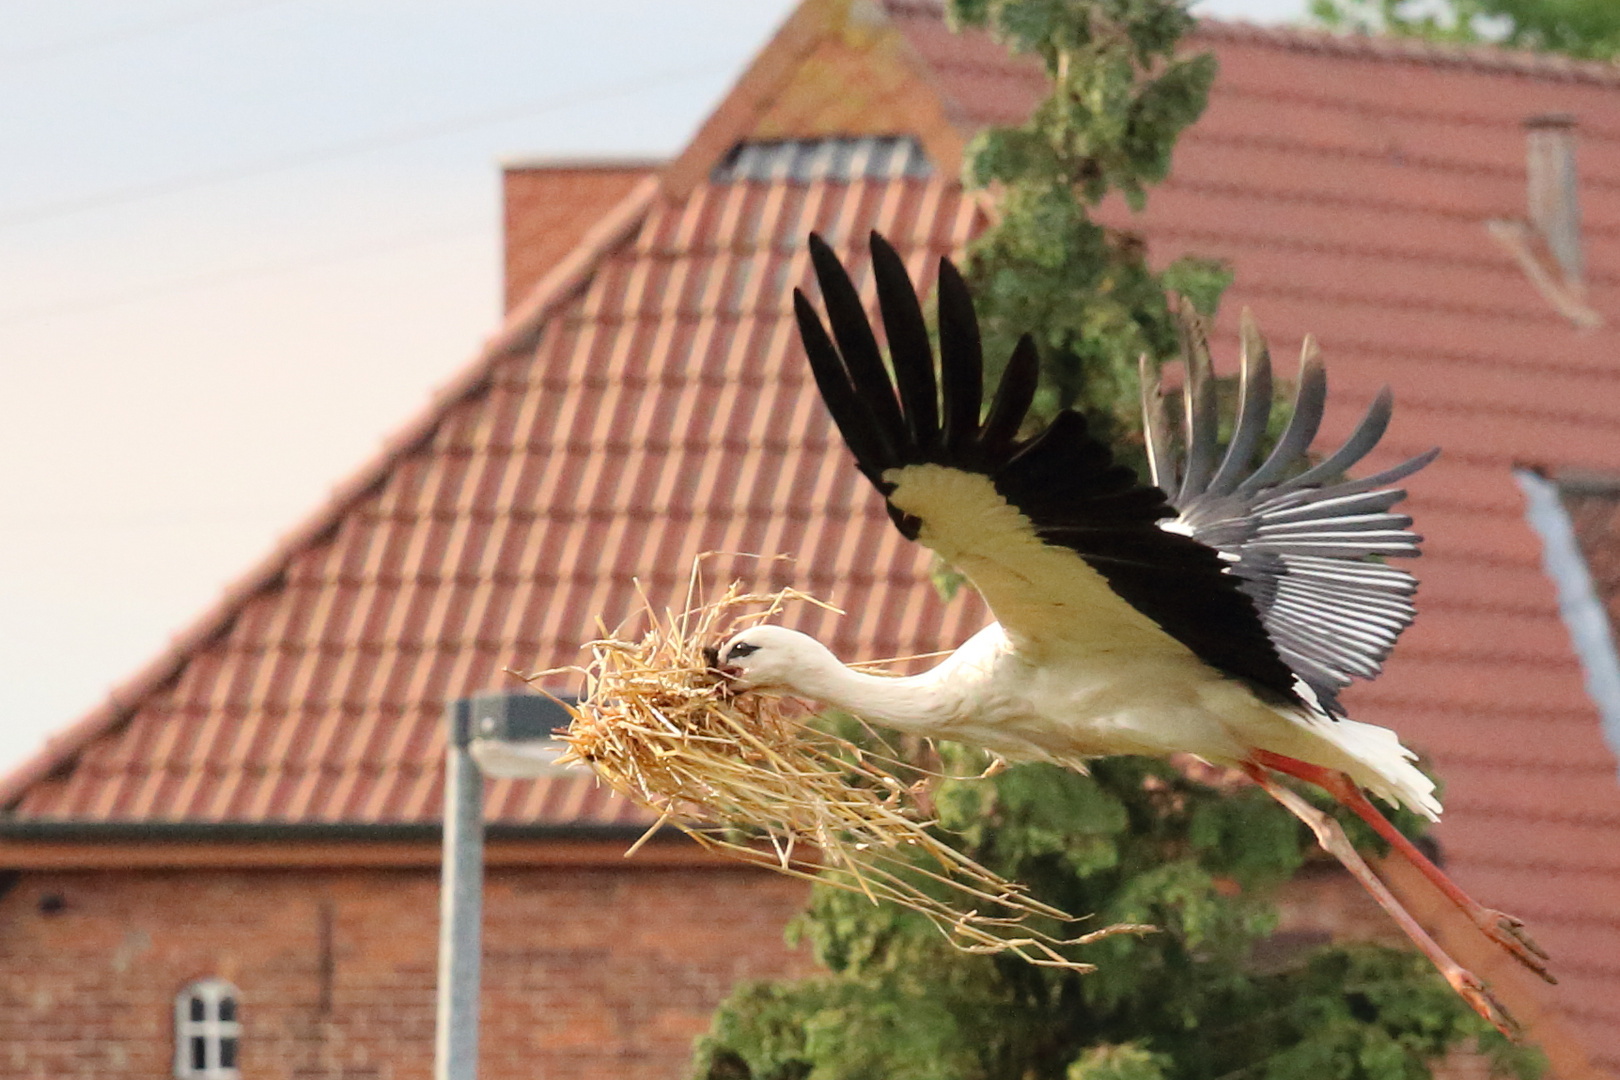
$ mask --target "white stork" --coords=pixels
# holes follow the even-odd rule
[[[1413,614],[1414,578],[1381,558],[1418,554],[1410,519],[1390,512],[1405,492],[1388,486],[1430,463],[1437,450],[1360,481],[1341,477],[1379,441],[1391,415],[1391,395],[1384,389],[1342,449],[1300,472],[1323,415],[1326,373],[1307,339],[1292,418],[1275,449],[1258,468],[1251,467],[1271,410],[1271,371],[1264,345],[1245,316],[1240,401],[1231,439],[1221,455],[1207,350],[1197,341],[1189,351],[1185,464],[1176,476],[1154,386],[1143,376],[1153,486],[1143,486],[1071,410],[1031,437],[1020,438],[1039,378],[1036,348],[1027,334],[1016,346],[987,410],[983,406],[983,358],[972,300],[955,266],[942,258],[938,282],[938,371],[917,294],[895,250],[873,233],[872,266],[891,359],[887,367],[854,286],[830,247],[812,235],[810,251],[833,333],[801,292],[794,293],[799,328],[820,391],[860,469],[883,495],[896,526],[961,571],[983,595],[996,619],[932,670],[904,678],[855,672],[808,635],[776,626],[750,627],[720,646],[719,661],[733,687],[783,690],[907,732],[980,746],[1012,760],[1052,760],[1076,766],[1102,754],[1188,755],[1242,770],[1308,824],[1478,1012],[1508,1035],[1517,1026],[1478,978],[1447,955],[1362,861],[1333,820],[1276,780],[1273,771],[1316,783],[1364,819],[1498,944],[1550,982],[1545,955],[1515,919],[1470,900],[1369,802],[1362,789],[1437,820],[1435,789],[1393,731],[1348,719],[1336,696],[1354,677],[1373,678]]]

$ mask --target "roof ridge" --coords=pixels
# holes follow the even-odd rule
[[[28,788],[75,758],[88,745],[138,709],[146,699],[179,674],[194,655],[226,633],[252,599],[279,586],[292,560],[330,535],[356,505],[386,480],[398,463],[430,440],[453,409],[488,384],[495,361],[535,342],[554,308],[587,282],[602,259],[640,224],[661,188],[657,173],[642,179],[624,199],[586,232],[574,250],[538,281],[527,298],[515,307],[465,367],[434,393],[427,406],[383,445],[379,452],[335,488],[324,504],[281,538],[268,556],[231,584],[211,607],[172,639],[160,655],[110,691],[105,701],[65,730],[49,739],[44,748],[0,779],[0,811],[9,810]]]
[[[1292,26],[1264,26],[1249,22],[1201,19],[1193,40],[1200,39],[1261,44],[1308,52],[1477,70],[1608,86],[1620,86],[1620,65],[1601,61],[1579,60],[1557,54],[1534,52],[1488,44],[1470,45],[1436,42],[1424,39],[1337,32],[1331,30]]]

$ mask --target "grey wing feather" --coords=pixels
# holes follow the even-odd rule
[[[1171,495],[1179,516],[1163,524],[1217,550],[1254,604],[1280,656],[1312,691],[1328,715],[1343,715],[1336,696],[1356,678],[1376,678],[1400,634],[1414,619],[1415,577],[1381,560],[1418,555],[1421,538],[1410,531],[1411,519],[1391,510],[1406,494],[1391,485],[1429,464],[1439,452],[1435,449],[1377,474],[1356,480],[1343,479],[1344,471],[1362,460],[1381,439],[1392,414],[1392,396],[1385,388],[1341,447],[1309,468],[1307,454],[1321,424],[1326,401],[1326,375],[1313,340],[1306,338],[1293,413],[1275,449],[1259,467],[1250,469],[1270,419],[1272,378],[1268,351],[1248,311],[1243,312],[1239,406],[1225,454],[1214,464],[1219,451],[1213,380],[1201,329],[1187,311],[1183,346],[1188,375],[1182,442],[1188,461],[1178,471],[1158,384],[1143,366],[1144,424],[1154,482]]]
[[[1186,366],[1186,384],[1183,395],[1186,460],[1178,492],[1169,492],[1174,505],[1208,489],[1214,471],[1218,432],[1218,415],[1212,367],[1205,330],[1200,321],[1185,308],[1179,321],[1182,350]]]

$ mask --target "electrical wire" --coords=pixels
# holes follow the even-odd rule
[[[77,315],[114,308],[128,304],[251,280],[274,277],[351,262],[419,247],[487,234],[489,220],[481,218],[389,238],[384,241],[338,250],[313,258],[232,268],[163,282],[148,287],[66,302],[0,312],[0,328],[66,315]]]
[[[238,15],[257,9],[284,4],[289,0],[251,0],[244,3],[220,4],[207,9],[187,13],[119,29],[84,35],[37,48],[0,54],[0,74],[39,62],[90,49],[106,47],[226,16]]]
[[[329,144],[281,157],[261,160],[219,170],[205,171],[43,204],[0,215],[0,229],[64,218],[94,210],[123,205],[348,158],[583,105],[624,98],[714,74],[735,56],[711,57],[701,64],[667,71],[639,80],[523,103],[428,124],[411,125],[344,142]]]

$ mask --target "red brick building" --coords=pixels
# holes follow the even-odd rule
[[[3,784],[0,865],[12,871],[0,905],[0,1076],[154,1076],[175,1070],[177,1032],[232,1047],[241,1076],[426,1076],[430,1073],[444,702],[513,683],[503,671],[567,664],[596,623],[633,610],[632,580],[673,601],[700,551],[795,554],[796,564],[721,559],[708,573],[796,583],[853,613],[791,612],[847,658],[925,651],[962,640],[984,616],[972,600],[942,607],[925,583],[923,554],[899,538],[834,439],[798,353],[786,300],[807,275],[804,235],[816,228],[855,261],[868,228],[888,234],[919,278],[985,226],[985,206],[954,181],[965,143],[982,126],[1019,120],[1040,93],[1040,75],[983,38],[952,36],[929,0],[805,0],[682,154],[670,163],[576,163],[508,172],[509,318],[487,346],[408,429],[152,664]],[[1223,65],[1208,115],[1190,131],[1144,216],[1109,213],[1144,236],[1156,261],[1188,251],[1229,259],[1237,274],[1215,337],[1219,363],[1234,356],[1236,312],[1252,305],[1282,355],[1308,330],[1320,336],[1335,386],[1326,437],[1343,434],[1383,382],[1401,402],[1380,464],[1442,443],[1447,454],[1413,482],[1412,512],[1427,537],[1419,617],[1380,682],[1347,698],[1358,717],[1398,727],[1448,782],[1442,850],[1465,888],[1530,920],[1565,981],[1546,990],[1474,951],[1418,883],[1396,882],[1533,1027],[1564,1080],[1620,1073],[1620,796],[1614,753],[1567,628],[1513,469],[1531,465],[1563,483],[1603,601],[1617,591],[1605,569],[1620,437],[1620,76],[1610,67],[1211,24],[1196,41]],[[665,842],[619,857],[646,820],[581,776],[491,782],[483,1048],[484,1076],[677,1077],[695,1036],[734,981],[802,967],[780,940],[802,887]],[[1526,218],[1525,120],[1551,112],[1577,118],[1583,266],[1568,272]]]

